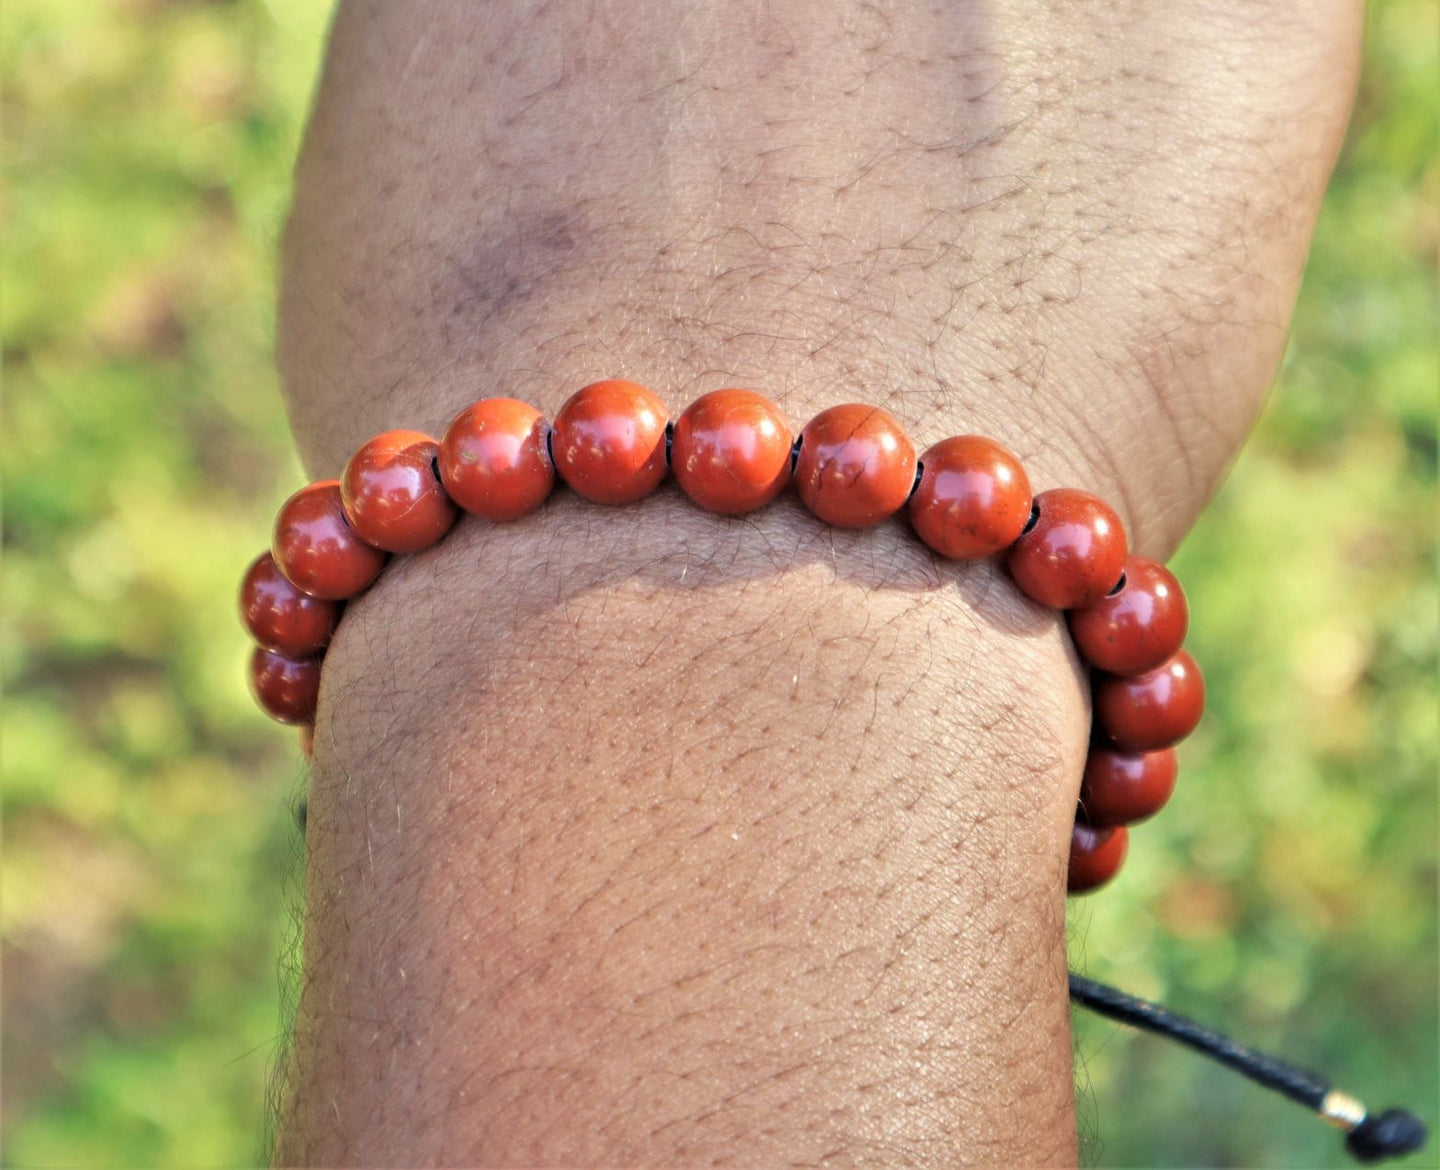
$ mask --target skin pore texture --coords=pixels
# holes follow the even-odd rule
[[[308,833],[305,979],[278,1127],[278,1162],[325,1165],[1032,1165],[1073,1163],[1076,1145],[1065,975],[1065,858],[1089,724],[1085,684],[1058,616],[1029,604],[993,565],[941,563],[898,520],[860,533],[825,528],[789,494],[739,519],[702,514],[668,484],[641,504],[605,509],[564,492],[513,526],[465,520],[436,549],[398,561],[347,613],[324,667]],[[531,401],[549,416],[582,383],[613,375],[645,382],[677,413],[702,392],[737,385],[773,395],[794,425],[840,401],[886,406],[922,448],[953,433],[987,433],[1020,455],[1036,488],[1079,485],[1113,503],[1141,553],[1168,556],[1224,475],[1275,374],[1311,231],[1353,94],[1361,12],[1353,0],[1019,3],[804,0],[356,3],[340,5],[285,236],[278,351],[295,436],[309,474],[330,477],[369,434],[404,426],[439,434],[462,405],[498,393]]]

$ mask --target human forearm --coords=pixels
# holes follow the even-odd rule
[[[700,515],[665,491],[633,509],[607,511],[562,495],[519,527],[462,526],[441,548],[396,568],[350,612],[327,661],[312,805],[306,988],[295,1096],[281,1151],[296,1160],[404,1162],[1047,1161],[1073,1156],[1061,927],[1064,855],[1086,729],[1080,682],[1055,618],[1028,607],[991,568],[940,566],[895,524],[857,535],[824,529],[786,504],[737,522]],[[1210,84],[1133,20],[1106,51],[1087,13],[1036,24],[1002,8],[948,15],[798,3],[710,13],[631,4],[587,25],[576,10],[392,6],[344,9],[302,174],[289,248],[281,337],[297,435],[312,468],[331,475],[359,438],[392,425],[440,429],[458,406],[487,393],[529,398],[549,414],[584,379],[619,373],[649,382],[675,407],[720,384],[754,385],[778,398],[794,422],[844,399],[886,404],[923,444],[960,430],[994,433],[1023,455],[1039,487],[1075,482],[1114,498],[1146,552],[1172,546],[1218,476],[1273,367],[1336,117],[1306,108],[1285,181],[1233,191],[1147,122],[1116,129],[1115,113],[1160,100],[1187,111]],[[1282,113],[1283,83],[1251,78],[1197,141],[1204,157],[1266,167],[1243,149]],[[1109,93],[1087,112],[1075,92]]]
[[[1054,621],[1020,603],[984,568],[964,574],[959,590],[917,551],[883,535],[848,537],[838,550],[791,512],[702,534],[673,500],[654,500],[631,516],[566,516],[559,505],[517,529],[467,528],[404,568],[352,613],[330,657],[310,816],[311,895],[300,1089],[287,1152],[310,1160],[473,1164],[771,1162],[838,1156],[859,1161],[1065,1160],[1073,1140],[1061,938],[1064,856],[1085,716]]]

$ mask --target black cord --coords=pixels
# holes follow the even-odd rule
[[[1333,1087],[1325,1078],[1242,1044],[1210,1028],[1158,1005],[1071,972],[1068,981],[1071,1001],[1105,1017],[1175,1041],[1304,1106],[1345,1131],[1347,1149],[1358,1161],[1372,1163],[1417,1151],[1427,1141],[1427,1126],[1408,1110],[1391,1109],[1372,1117],[1358,1101]]]

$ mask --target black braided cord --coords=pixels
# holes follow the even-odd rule
[[[1158,1005],[1072,972],[1068,975],[1071,1001],[1105,1017],[1175,1041],[1320,1114],[1326,1098],[1333,1087],[1324,1077],[1242,1044],[1217,1031]],[[1360,1162],[1371,1163],[1411,1153],[1425,1144],[1428,1129],[1418,1117],[1403,1109],[1389,1109],[1379,1115],[1367,1115],[1346,1134],[1346,1148]]]

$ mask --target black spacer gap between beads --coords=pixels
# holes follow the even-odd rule
[[[667,421],[665,428],[664,438],[665,448],[665,461],[667,469],[672,468],[672,455],[675,430],[675,423],[672,421]]]
[[[1037,502],[1032,501],[1032,505],[1029,518],[1021,534],[1021,537],[1029,534],[1037,525],[1040,515],[1040,509]]]
[[[553,449],[553,426],[546,427],[545,444],[547,456],[553,470],[555,464]]]
[[[441,473],[437,454],[433,456],[430,462],[430,467],[433,477],[440,486],[444,487],[444,482]]]
[[[1107,598],[1116,596],[1122,592],[1126,586],[1127,582],[1127,575],[1123,570],[1120,576],[1116,583],[1106,594]]]
[[[906,498],[906,503],[909,503],[919,489],[922,481],[924,468],[923,461],[917,461],[916,469],[914,479],[910,490]]]
[[[790,467],[791,475],[793,476],[798,465],[798,461],[802,446],[803,440],[803,433],[796,436],[792,444],[790,454]]]

